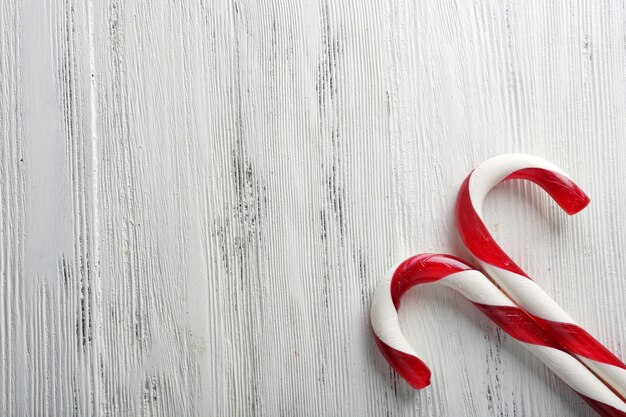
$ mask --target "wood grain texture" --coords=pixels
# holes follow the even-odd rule
[[[369,299],[377,283],[394,264],[417,252],[447,252],[467,257],[452,225],[453,204],[458,186],[472,167],[489,156],[515,151],[540,155],[567,170],[593,198],[583,213],[569,219],[535,187],[521,182],[500,186],[489,198],[484,212],[498,241],[579,322],[621,357],[626,358],[626,257],[626,141],[626,12],[621,2],[401,1],[359,3],[346,1],[293,2],[20,0],[0,6],[0,410],[2,416],[321,416],[592,416],[592,412],[574,393],[461,298],[441,288],[419,288],[406,296],[400,316],[410,340],[433,368],[433,386],[415,393],[390,370],[374,345],[368,325]]]

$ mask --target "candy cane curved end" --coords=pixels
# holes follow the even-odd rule
[[[407,259],[396,268],[392,275],[384,279],[378,286],[374,294],[371,305],[371,324],[377,344],[381,352],[391,366],[414,388],[419,390],[427,387],[430,383],[431,372],[427,365],[420,359],[402,333],[398,319],[397,309],[399,308],[401,296],[414,285],[435,281],[456,272],[471,269],[469,265],[458,259],[447,255],[427,254],[420,254]]]
[[[377,345],[391,366],[414,388],[421,389],[429,385],[431,373],[427,366],[419,357],[402,334],[397,313],[402,295],[415,285],[438,281],[442,284],[458,291],[494,320],[498,324],[506,330],[513,321],[500,318],[516,314],[505,310],[512,308],[517,310],[509,299],[496,288],[484,275],[456,257],[439,254],[421,254],[409,258],[400,264],[390,277],[383,280],[376,289],[371,306],[371,323]],[[529,342],[540,343],[531,335],[522,336],[520,340],[527,338]]]
[[[468,176],[470,193],[474,208],[481,216],[483,201],[490,190],[500,182],[511,179],[523,179],[528,180],[538,185],[546,191],[564,211],[571,215],[579,212],[589,204],[590,200],[583,190],[564,172],[557,166],[546,160],[536,156],[517,153],[496,156],[482,163]]]
[[[455,215],[458,230],[464,243],[473,254],[479,260],[520,275],[528,277],[524,271],[511,259],[505,253],[495,241],[485,226],[482,216],[482,209],[485,198],[489,191],[501,182],[511,179],[524,179],[532,182],[543,188],[566,213],[572,215],[582,210],[589,204],[590,200],[583,190],[566,174],[555,165],[541,158],[535,156],[522,154],[505,154],[490,159],[482,163],[470,173],[462,185],[457,198]]]

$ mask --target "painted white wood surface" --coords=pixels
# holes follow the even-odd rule
[[[433,386],[415,393],[390,370],[373,344],[368,323],[369,300],[375,286],[393,264],[412,254],[431,250],[466,256],[453,229],[452,212],[456,190],[471,167],[490,156],[515,150],[545,157],[569,172],[590,194],[593,203],[582,213],[569,219],[535,187],[521,183],[500,186],[490,197],[484,212],[498,240],[572,316],[624,359],[626,355],[626,197],[626,47],[626,12],[622,2],[471,1],[291,2],[15,0],[0,5],[0,415],[7,416],[361,416],[592,416],[590,409],[544,367],[454,293],[425,287],[408,294],[400,313],[408,336],[434,370]]]

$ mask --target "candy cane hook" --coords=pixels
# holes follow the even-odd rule
[[[397,313],[402,295],[413,286],[425,283],[435,282],[458,291],[470,301],[506,332],[534,354],[556,374],[571,387],[603,417],[626,417],[626,404],[581,363],[573,357],[560,349],[537,323],[523,310],[518,307],[486,277],[459,259],[446,255],[423,254],[409,258],[398,267],[390,278],[384,279],[377,288],[372,301],[371,312],[371,323],[377,345],[391,366],[414,388],[421,389],[429,385],[431,373],[427,366],[418,356],[403,335],[400,328]]]
[[[592,336],[583,329],[514,262],[508,256],[499,246],[488,231],[482,217],[482,208],[485,197],[491,189],[501,182],[510,179],[523,179],[528,180],[540,186],[570,215],[575,214],[587,206],[589,198],[562,170],[546,160],[533,156],[521,154],[506,154],[485,161],[472,171],[462,185],[458,195],[456,207],[456,222],[462,240],[484,270],[504,291],[514,301],[532,315],[534,319],[550,332],[553,338],[579,359],[625,399],[626,397],[626,365]]]

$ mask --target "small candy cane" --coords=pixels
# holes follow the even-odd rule
[[[456,208],[456,216],[457,226],[463,241],[488,276],[494,280],[511,299],[533,316],[534,319],[550,332],[552,337],[570,353],[576,356],[624,399],[626,398],[626,365],[617,357],[580,326],[517,265],[506,254],[498,245],[488,231],[482,218],[482,206],[487,193],[500,182],[511,179],[523,179],[528,180],[540,186],[570,215],[577,213],[589,204],[589,198],[563,171],[551,163],[540,158],[522,154],[506,154],[487,160],[470,173],[459,191]]]
[[[414,285],[433,282],[444,285],[459,292],[482,311],[501,328],[535,355],[576,392],[602,416],[609,417],[626,417],[626,404],[619,398],[578,360],[561,350],[535,321],[523,310],[518,307],[486,277],[459,259],[446,255],[421,254],[410,258],[400,264],[391,277],[384,279],[377,288],[372,301],[371,312],[371,323],[377,345],[390,365],[415,389],[421,389],[429,385],[431,373],[429,369],[411,347],[403,335],[399,324],[397,311],[402,295]]]

